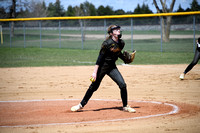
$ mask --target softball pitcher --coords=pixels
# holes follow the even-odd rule
[[[72,107],[70,111],[80,111],[87,103],[92,96],[94,92],[98,89],[100,84],[102,80],[106,74],[119,86],[123,105],[123,110],[127,112],[136,112],[136,110],[127,105],[127,87],[125,82],[115,63],[119,56],[125,63],[129,63],[133,61],[135,55],[134,51],[133,54],[127,54],[129,55],[127,58],[126,54],[128,53],[122,53],[122,49],[123,49],[125,44],[123,40],[119,38],[121,38],[122,34],[120,32],[120,26],[114,25],[112,25],[108,27],[108,33],[109,35],[103,43],[100,50],[99,55],[97,59],[94,71],[91,76],[91,80],[92,82],[84,96],[81,102],[77,105]]]

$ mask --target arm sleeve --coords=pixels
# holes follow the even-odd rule
[[[104,41],[101,47],[101,49],[99,53],[99,55],[96,62],[96,65],[99,65],[103,63],[106,53],[108,49],[107,46],[107,42]]]

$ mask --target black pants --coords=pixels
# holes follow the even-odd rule
[[[185,69],[184,74],[188,73],[198,62],[200,58],[200,51],[197,49],[196,49],[193,61],[189,64],[187,68]]]
[[[116,82],[120,89],[121,97],[123,105],[124,108],[127,104],[127,93],[126,84],[122,76],[116,66],[114,66],[110,68],[110,66],[103,66],[98,69],[97,77],[96,81],[91,84],[88,89],[82,101],[81,100],[81,105],[84,107],[87,103],[95,91],[98,89],[101,82],[103,78],[106,74],[114,81]]]

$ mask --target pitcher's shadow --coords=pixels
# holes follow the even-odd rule
[[[123,107],[119,106],[121,107],[115,107],[117,106],[113,107],[109,107],[105,108],[94,109],[82,110],[79,112],[92,111],[97,111],[110,110],[118,110],[123,111]],[[141,108],[138,106],[133,106],[135,107],[131,107],[134,108]]]

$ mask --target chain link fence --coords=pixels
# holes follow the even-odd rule
[[[102,19],[90,19],[68,20],[53,20],[19,21],[14,21],[14,30],[12,35],[12,22],[0,22],[2,29],[3,44],[0,45],[0,48],[9,47],[20,47],[28,48],[32,47],[49,48],[57,48],[80,49],[100,49],[102,43],[105,39],[107,35],[107,27],[112,24],[116,24],[121,26],[122,34],[122,38],[126,44],[124,49],[131,50],[135,49],[138,51],[163,52],[193,52],[196,47],[195,39],[200,38],[200,15],[188,15],[184,16],[172,16],[171,28],[170,33],[170,41],[166,42],[162,41],[162,36],[161,19],[166,19],[166,17],[151,17],[129,18]]]

